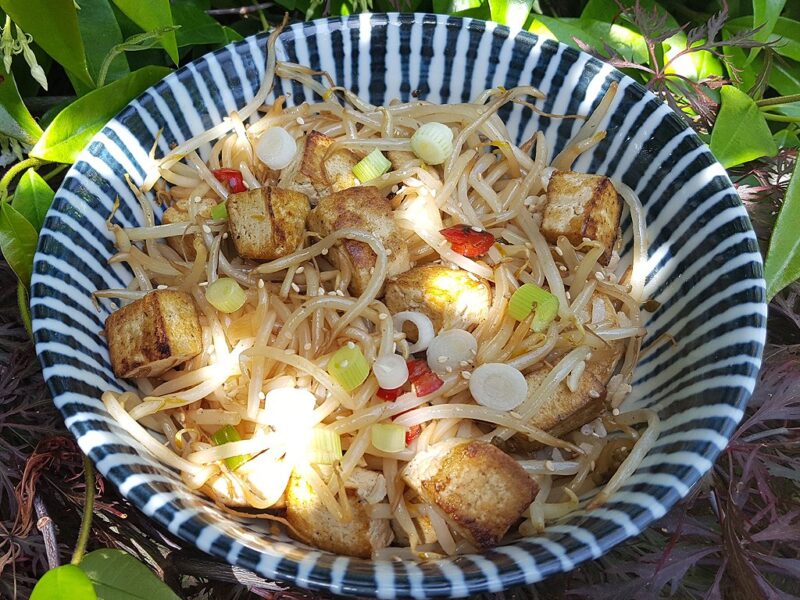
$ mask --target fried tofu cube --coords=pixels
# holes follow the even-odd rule
[[[512,525],[517,522],[533,500],[538,490],[537,484],[513,458],[491,444],[482,441],[448,440],[418,454],[403,470],[403,478],[420,496],[424,501],[435,506],[461,534],[479,548],[487,548],[497,545]]]
[[[357,182],[352,170],[359,161],[358,157],[350,151],[346,149],[337,150],[328,155],[328,150],[335,140],[317,131],[310,131],[306,136],[304,151],[298,175],[296,179],[299,184],[309,184],[320,195],[341,191],[356,186]]]
[[[408,270],[411,266],[409,252],[404,238],[398,226],[395,222],[390,203],[377,188],[369,186],[360,186],[335,193],[321,199],[308,217],[309,229],[324,237],[344,228],[352,228],[362,230],[375,236],[381,241],[388,254],[388,276],[394,276]],[[348,256],[353,267],[351,280],[349,289],[353,295],[360,295],[365,290],[372,275],[372,270],[376,263],[377,256],[367,244],[359,241],[345,239],[340,243]]]
[[[485,282],[475,279],[463,270],[451,269],[442,265],[426,265],[416,267],[400,275],[387,283],[384,302],[393,314],[407,310],[421,312],[430,318],[437,332],[443,329],[458,328],[467,330],[475,327],[487,317],[491,301],[491,289]]]
[[[559,236],[564,236],[575,246],[581,244],[584,238],[599,242],[606,249],[600,261],[607,265],[617,238],[622,208],[622,201],[608,177],[565,171],[557,171],[552,174],[547,187],[546,200],[541,228],[543,234],[549,242],[555,244]]]
[[[210,198],[198,198],[196,199],[182,199],[177,201],[164,212],[162,218],[162,224],[187,223],[187,227],[196,222],[197,218],[210,219],[211,215],[211,209],[218,203]],[[171,247],[188,261],[194,261],[196,257],[196,252],[194,245],[197,234],[186,234],[167,238],[167,242]]]
[[[202,349],[201,328],[195,303],[188,293],[170,290],[156,290],[111,314],[105,321],[105,334],[108,341],[111,363],[116,376],[126,378],[157,376],[200,353]]]
[[[372,519],[369,514],[369,506],[374,503],[375,487],[381,488],[379,480],[384,478],[380,473],[361,474],[357,476],[376,480],[366,487],[350,488],[349,481],[345,488],[352,518],[347,522],[341,522],[329,512],[309,483],[295,472],[290,479],[286,494],[286,519],[293,528],[289,533],[308,544],[333,553],[369,559],[373,552],[389,545],[394,538],[389,519]],[[382,484],[384,492],[377,501],[385,498],[385,479]],[[368,471],[363,468],[355,471]]]
[[[310,204],[307,196],[299,192],[275,187],[264,187],[229,195],[227,202],[230,233],[237,252],[242,257],[257,260],[271,260],[290,254],[296,250],[302,240],[305,229],[305,222],[310,210]]]
[[[601,415],[605,408],[606,386],[620,357],[622,346],[616,345],[606,351],[595,350],[578,382],[575,391],[571,390],[564,381],[559,384],[555,393],[540,406],[530,424],[557,437],[577,429]],[[550,368],[543,368],[526,376],[529,394],[534,393],[541,384],[549,372]]]

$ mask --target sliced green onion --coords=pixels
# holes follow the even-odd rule
[[[327,371],[345,390],[349,392],[353,390],[363,383],[367,378],[370,372],[370,367],[360,348],[352,342],[347,342],[349,343],[336,351],[331,357],[327,365]]]
[[[213,220],[223,220],[228,219],[228,214],[225,200],[211,208],[210,215]]]
[[[237,430],[232,425],[226,425],[211,436],[214,445],[219,446],[232,442],[241,441],[241,437]],[[229,469],[234,470],[252,458],[251,454],[244,454],[225,458],[225,464]]]
[[[352,172],[358,179],[362,183],[373,180],[387,172],[391,167],[391,162],[384,156],[380,150],[375,149],[352,168]]]
[[[341,438],[339,434],[327,428],[314,428],[311,433],[308,449],[308,459],[310,463],[321,464],[332,464],[342,458]]]
[[[372,445],[378,450],[389,453],[394,453],[399,452],[405,449],[406,428],[400,425],[387,423],[385,424],[372,424],[370,433]]]
[[[557,297],[545,290],[531,283],[526,283],[516,290],[509,301],[508,314],[516,320],[522,321],[536,308],[534,318],[530,328],[536,332],[543,332],[558,314],[559,304]]]
[[[436,122],[430,122],[422,125],[413,135],[410,141],[412,150],[416,156],[429,165],[437,165],[443,163],[453,152],[453,134],[451,129],[447,125]]]
[[[222,277],[207,286],[206,293],[206,298],[211,305],[222,313],[232,313],[240,309],[244,304],[246,300],[246,295],[244,291],[234,279],[226,277]]]
[[[512,366],[500,363],[485,363],[473,371],[469,381],[469,388],[473,397],[478,404],[496,410],[505,411],[512,410],[524,402],[528,393],[527,382],[523,374]]]

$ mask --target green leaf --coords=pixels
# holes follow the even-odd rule
[[[0,66],[0,76],[4,78],[0,82],[0,134],[16,139],[30,145],[34,144],[42,134],[42,130],[31,115],[20,97],[13,75],[6,73]]]
[[[178,596],[165,584],[154,575],[146,566],[129,554],[118,550],[110,549],[100,549],[87,554],[81,562],[79,566],[94,584],[98,600],[180,600]]]
[[[753,100],[745,93],[732,86],[723,86],[721,90],[721,108],[712,131],[710,147],[712,151],[723,166],[728,168],[765,156],[772,156],[778,152],[765,118]]]
[[[171,72],[169,68],[152,66],[140,69],[121,79],[97,89],[78,99],[57,115],[30,153],[31,156],[55,162],[73,163],[79,153],[95,134],[133,99]]]
[[[763,26],[753,37],[759,41],[766,41],[772,32],[779,17],[785,5],[786,0],[753,0],[753,28]],[[752,50],[759,50],[756,47]]]
[[[769,301],[782,289],[800,277],[800,238],[797,234],[797,225],[800,220],[800,161],[795,167],[782,207],[776,221],[772,235],[765,263],[765,276],[767,287],[767,296]]]
[[[490,14],[492,20],[509,26],[521,28],[525,24],[533,4],[533,0],[489,0]]]
[[[30,306],[27,288],[23,285],[21,281],[17,281],[17,304],[19,312],[26,330],[29,336],[32,337],[32,323],[30,311]]]
[[[235,30],[229,27],[225,26],[224,25],[223,30],[226,37],[226,44],[244,39],[244,37]]]
[[[38,233],[32,224],[8,202],[2,202],[0,206],[0,250],[9,265],[26,287],[29,285],[32,271],[32,264],[38,238]]]
[[[178,47],[197,45],[221,45],[227,43],[227,37],[221,25],[202,10],[196,7],[191,0],[173,1],[172,8],[172,14],[175,24],[180,26],[176,33],[176,38]]]
[[[138,0],[113,0],[114,4],[130,19],[145,31],[150,31],[158,28],[174,26],[174,23],[169,0],[152,0],[145,2]],[[179,60],[178,51],[175,33],[171,32],[161,39],[161,43],[176,66]]]
[[[96,595],[92,583],[86,575],[79,567],[69,564],[49,570],[45,573],[34,588],[29,600],[62,600],[67,598],[85,600],[96,600]]]
[[[66,69],[87,85],[93,85],[93,81],[89,73],[78,21],[76,6],[73,0],[0,0],[0,7],[27,33],[31,34],[35,42]]]
[[[47,183],[34,169],[30,167],[22,176],[15,189],[12,206],[32,224],[37,231],[41,230],[45,217],[54,197],[54,192]]]
[[[631,8],[636,4],[637,0],[621,0],[618,4],[617,0],[589,0],[581,14],[581,19],[588,18],[608,22],[615,22],[620,12],[620,8],[619,4],[627,8]],[[677,21],[667,10],[662,7],[654,0],[639,0],[640,6],[649,13],[657,11],[659,15],[665,15],[666,19],[665,23],[667,28],[675,28],[679,26]]]
[[[78,20],[81,34],[85,48],[88,70],[94,81],[98,83],[98,75],[102,64],[109,51],[116,45],[122,42],[122,35],[109,0],[80,0],[81,9],[78,13]],[[130,72],[125,56],[117,56],[111,63],[104,83],[119,79]]]
[[[800,94],[800,64],[794,61],[774,61],[772,67],[769,80],[769,85],[777,91],[781,95],[789,95]]]
[[[790,130],[789,128],[786,128],[774,134],[773,137],[779,148],[800,148],[800,139],[795,131]]]
[[[105,83],[109,67],[115,60],[117,56],[126,52],[139,51],[147,50],[159,44],[162,37],[178,28],[175,26],[156,29],[148,32],[136,34],[131,36],[123,42],[112,47],[105,58],[99,70],[98,81],[101,85]]]
[[[553,39],[566,44],[574,48],[579,48],[575,41],[575,38],[601,51],[604,45],[600,40],[584,30],[581,26],[578,20],[559,19],[541,15],[537,15],[527,31],[548,39]]]
[[[579,22],[582,28],[597,39],[605,42],[627,60],[641,64],[647,63],[648,53],[646,44],[642,35],[627,27],[602,21],[582,18]],[[602,51],[604,46],[599,46],[598,50]]]

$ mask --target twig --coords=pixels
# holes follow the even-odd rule
[[[36,158],[28,158],[17,163],[9,168],[0,180],[0,202],[6,201],[8,194],[8,187],[16,175],[21,172],[30,167],[34,168],[46,162]]]
[[[36,525],[37,529],[41,532],[45,546],[46,555],[49,569],[54,569],[60,565],[59,554],[58,550],[54,524],[47,511],[46,507],[39,494],[36,494],[33,502],[35,511],[38,519]]]
[[[800,102],[800,94],[795,94],[793,95],[780,96],[772,98],[763,99],[756,101],[756,105],[760,107],[772,106],[779,105],[787,104],[795,102]]]
[[[251,6],[247,6],[228,8],[212,9],[204,11],[209,15],[214,16],[235,15],[239,15],[243,16],[252,13],[260,11],[274,6],[274,2],[262,2]]]
[[[93,515],[95,490],[95,477],[93,467],[87,456],[83,455],[85,490],[85,499],[80,531],[71,562],[74,565],[78,565],[83,557],[86,549],[91,528],[91,524]]]

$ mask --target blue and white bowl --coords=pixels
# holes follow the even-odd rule
[[[108,415],[99,399],[102,391],[123,389],[127,384],[114,377],[101,331],[108,312],[94,307],[90,294],[97,289],[123,287],[132,276],[123,266],[106,264],[115,247],[104,223],[117,196],[121,203],[115,218],[125,227],[142,224],[142,212],[122,177],[127,172],[140,184],[147,155],[159,130],[158,153],[212,126],[253,97],[263,72],[265,36],[252,37],[228,46],[180,69],[136,99],[97,135],[68,174],[47,217],[35,259],[32,293],[33,324],[37,350],[51,394],[72,433],[103,475],[134,505],[174,534],[213,555],[267,577],[309,589],[382,598],[460,596],[537,581],[601,555],[663,515],[707,472],[740,420],[756,379],[765,337],[766,307],[761,258],[748,217],[724,170],[701,141],[668,108],[635,82],[594,58],[557,43],[482,21],[431,15],[372,14],[293,25],[279,37],[278,57],[330,72],[336,81],[375,104],[416,96],[438,102],[470,101],[486,88],[524,84],[539,87],[548,96],[539,106],[547,113],[588,115],[613,80],[620,89],[601,127],[609,131],[606,140],[578,159],[574,170],[617,176],[637,192],[645,208],[648,238],[646,293],[661,305],[647,316],[647,335],[626,408],[649,407],[657,410],[664,426],[657,443],[627,483],[601,509],[571,514],[539,535],[480,554],[426,562],[376,562],[335,555],[271,535],[257,525],[234,520],[184,486],[177,475],[154,460]],[[580,127],[576,120],[555,120],[514,105],[500,114],[520,141],[540,128],[556,154]],[[290,93],[293,104],[313,99],[312,93],[295,83],[278,81],[274,93]],[[630,218],[623,220],[626,259],[631,260]]]

